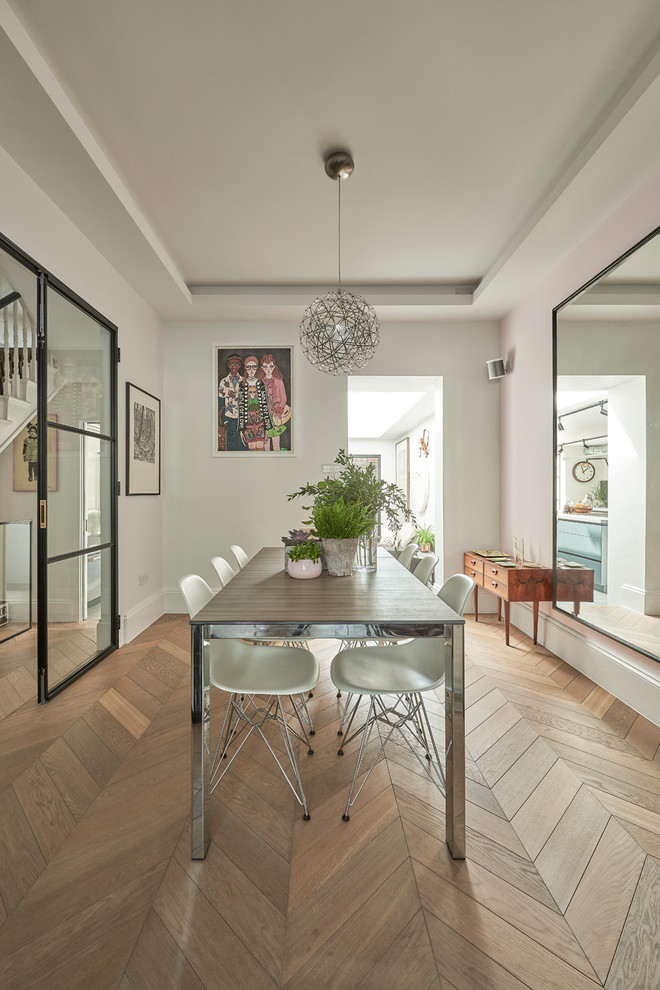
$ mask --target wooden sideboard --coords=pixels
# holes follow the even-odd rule
[[[464,572],[475,580],[474,601],[475,621],[478,621],[478,598],[479,588],[483,588],[498,596],[498,620],[502,615],[502,603],[504,603],[505,637],[506,645],[509,645],[510,620],[510,602],[531,602],[533,606],[533,642],[537,644],[539,602],[553,600],[552,568],[528,563],[516,564],[505,564],[473,552],[465,552],[464,557]],[[579,602],[584,601],[593,601],[594,571],[585,567],[558,569],[558,601],[573,601],[575,614],[579,614]]]

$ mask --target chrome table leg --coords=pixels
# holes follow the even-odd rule
[[[210,838],[209,830],[210,808],[210,778],[211,756],[209,749],[210,705],[209,648],[208,627],[197,625],[191,625],[191,781],[192,785],[191,804],[191,854],[193,859],[204,859],[207,851]]]
[[[445,652],[446,675],[445,680],[445,734],[446,758],[446,841],[453,859],[464,859],[466,855],[465,830],[465,696],[464,643],[464,625],[446,626],[447,639],[451,641],[451,649]]]

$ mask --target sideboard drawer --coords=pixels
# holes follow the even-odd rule
[[[492,592],[502,598],[508,599],[508,584],[507,575],[502,576],[501,573],[494,575],[492,574],[484,576],[483,587],[487,590]]]
[[[508,599],[508,569],[500,565],[502,564],[486,561],[484,568],[484,588],[503,598]]]
[[[486,581],[491,580],[507,583],[508,581],[508,571],[509,569],[497,563],[486,562],[484,568],[484,576]]]
[[[472,578],[478,586],[483,586],[484,582],[484,560],[472,554],[464,553],[464,573]]]

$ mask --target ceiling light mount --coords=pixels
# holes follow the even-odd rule
[[[354,163],[353,159],[349,153],[345,151],[338,151],[328,154],[325,160],[325,172],[332,180],[344,180],[350,177],[354,170]]]
[[[336,375],[347,375],[363,368],[373,356],[379,340],[379,323],[374,309],[362,297],[342,289],[341,280],[341,181],[350,177],[354,169],[354,161],[347,151],[336,151],[325,157],[325,172],[332,180],[338,180],[338,288],[315,299],[305,311],[300,327],[300,341],[303,352],[312,365],[324,372]]]

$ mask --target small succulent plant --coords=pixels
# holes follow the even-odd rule
[[[282,536],[281,539],[285,546],[296,546],[315,539],[312,535],[309,530],[303,529],[292,529],[287,536]]]

